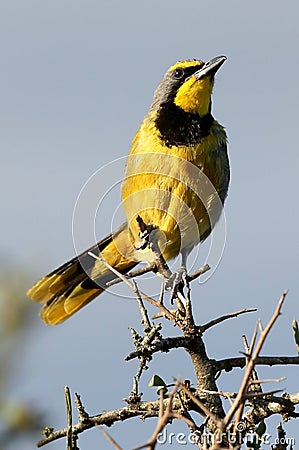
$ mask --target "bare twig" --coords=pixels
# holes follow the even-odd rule
[[[174,337],[164,338],[158,341],[154,342],[149,346],[143,348],[130,353],[125,359],[127,361],[141,356],[142,355],[152,355],[157,352],[167,352],[174,348],[188,348],[192,342],[192,337],[178,336]]]
[[[268,383],[278,383],[282,381],[286,380],[286,377],[281,377],[277,379],[263,379],[251,380],[249,383],[249,385],[257,384]]]
[[[198,427],[194,420],[187,409],[185,405],[185,403],[182,398],[182,395],[180,391],[178,391],[178,396],[180,400],[181,404],[181,407],[183,411],[183,416],[181,413],[179,418],[185,421],[191,431],[194,431],[199,428]],[[176,413],[174,411],[173,416],[176,417]]]
[[[190,282],[196,279],[205,273],[210,270],[210,266],[207,264],[205,265],[193,272],[189,275],[187,275],[187,281]]]
[[[236,398],[237,394],[236,392],[230,392],[218,391],[202,390],[202,392],[210,394],[215,395],[221,396],[227,399],[232,398]]]
[[[293,330],[294,334],[294,337],[296,348],[299,355],[299,331],[298,322],[295,320],[293,320],[292,325]]]
[[[162,306],[163,304],[164,299],[165,285],[165,281],[166,280],[162,279],[159,298],[158,300],[158,304],[159,302]]]
[[[94,252],[89,251],[88,254],[88,255],[101,262],[112,272],[120,279],[134,292],[135,292],[135,284],[128,280],[127,276],[118,271],[112,266],[104,259],[93,253]]]
[[[281,309],[287,294],[287,291],[284,291],[280,299],[273,315],[265,328],[260,331],[260,336],[255,348],[249,361],[247,365],[245,373],[235,401],[223,420],[223,428],[220,430],[223,431],[231,421],[234,415],[239,408],[243,410],[244,404],[244,396],[247,390],[249,381],[257,359],[264,343],[270,331],[280,314]]]
[[[244,395],[245,400],[246,399],[249,399],[261,397],[265,398],[284,391],[282,390],[284,389],[276,389],[278,390],[274,390],[266,392],[250,392]],[[240,422],[241,420],[241,418],[236,418],[236,422]]]
[[[253,348],[251,344],[251,347],[250,348],[247,339],[245,335],[242,335],[243,342],[245,351],[246,362],[246,366],[247,366],[251,356]],[[257,384],[259,385],[254,388],[260,392],[262,392],[262,388],[261,387],[257,381],[258,380],[258,376],[257,372],[254,367],[251,374],[251,379],[249,383],[249,387],[250,386],[253,384]],[[252,383],[255,381],[257,383]]]
[[[158,417],[160,405],[160,400],[153,400],[155,401],[142,402],[138,403],[134,408],[127,406],[115,410],[107,411],[95,416],[91,416],[87,419],[83,421],[80,421],[72,427],[73,434],[77,435],[88,429],[101,425],[111,426],[114,422],[123,421],[135,417],[142,417],[143,419],[151,417]],[[48,429],[44,439],[40,440],[37,444],[37,447],[41,447],[49,443],[66,436],[67,434],[67,428],[55,431],[52,429]],[[178,399],[173,401],[173,407],[177,412],[181,406]],[[164,407],[166,408],[168,400],[164,400]]]
[[[123,450],[122,449],[116,442],[108,432],[102,427],[100,427],[101,432],[102,432],[107,439],[112,445],[115,449],[119,450]]]
[[[299,356],[258,356],[256,360],[255,365],[264,365],[268,366],[281,365],[299,365]],[[235,357],[233,358],[229,358],[221,360],[215,361],[215,365],[219,371],[223,370],[230,371],[234,368],[241,368],[245,367],[246,363],[246,357]]]
[[[145,333],[144,338],[140,340],[140,336],[136,339],[134,339],[134,343],[137,351],[141,352],[138,357],[140,360],[139,368],[136,376],[137,380],[139,380],[143,371],[147,368],[146,364],[152,357],[151,353],[147,350],[151,345],[155,339],[160,338],[159,332],[162,328],[160,324],[153,324]],[[136,333],[134,329],[130,329],[132,330]]]
[[[138,268],[138,269],[130,271],[125,275],[129,278],[133,278],[138,277],[150,272],[157,272],[157,266],[155,262],[155,261],[146,266]],[[209,270],[210,270],[210,265],[206,264],[189,275],[187,275],[187,281],[192,281],[196,279],[205,273]],[[107,286],[109,287],[114,285],[120,283],[122,280],[117,277],[117,278],[107,282]]]
[[[252,384],[252,381],[258,380],[258,375],[254,367],[251,372],[249,381],[248,386],[246,390],[247,394],[244,394],[243,400],[240,404],[239,408],[236,410],[235,417],[235,422],[234,431],[238,425],[242,420],[243,411],[245,404],[246,399],[248,399],[248,395],[252,392],[253,393],[262,393],[262,389],[260,385]],[[246,363],[246,369],[248,366],[252,353],[253,348],[251,343],[250,348],[246,336],[242,334],[243,343],[245,351]],[[257,327],[255,327],[254,336],[256,332]]]
[[[248,354],[251,355],[252,355],[253,349],[255,345],[257,337],[259,325],[258,326],[259,322],[260,321],[257,321],[251,340],[250,345],[248,350]]]
[[[250,352],[248,343],[247,339],[245,335],[242,335],[243,344],[245,349],[245,353],[249,354]]]
[[[163,416],[164,412],[164,388],[161,388],[159,391],[160,406],[159,409],[159,416],[157,417],[161,418]]]
[[[164,305],[159,302],[156,301],[138,289],[138,291],[141,297],[148,302],[156,307],[158,307],[163,315],[173,322],[176,323],[176,318],[169,311]],[[87,253],[95,259],[100,261],[110,270],[122,280],[135,293],[136,293],[136,283],[135,286],[132,282],[127,279],[127,277],[119,272],[104,260],[103,258],[99,257],[93,253],[89,252]]]
[[[151,298],[141,291],[139,291],[140,294],[142,298],[154,306],[158,308],[163,315],[165,317],[176,324],[178,323],[177,319],[176,318],[162,303],[158,301],[158,302]]]
[[[260,333],[264,331],[264,329],[261,321],[260,318],[257,322],[258,329]]]
[[[157,271],[155,262],[153,262],[146,266],[142,267],[133,271],[128,272],[126,275],[129,278],[134,278],[145,274],[149,272],[155,272]],[[108,282],[107,283],[108,288],[109,287],[116,284],[120,283],[122,280],[118,277],[114,279]]]
[[[82,421],[88,420],[89,416],[84,407],[82,403],[81,398],[79,394],[75,393],[75,401],[77,408],[78,412],[79,420]]]
[[[192,310],[191,297],[191,293],[190,286],[189,282],[186,276],[185,289],[186,290],[185,297],[185,302],[186,320],[189,328],[195,326]]]
[[[133,384],[131,392],[132,395],[134,395],[134,397],[138,396],[138,380],[136,374],[133,378]]]
[[[67,421],[67,431],[66,438],[67,450],[72,450],[73,446],[72,424],[72,406],[71,402],[70,391],[68,386],[65,386],[64,390],[65,396],[66,407]]]
[[[256,308],[250,308],[248,309],[244,309],[221,316],[213,320],[212,320],[205,324],[200,326],[200,330],[202,334],[203,333],[208,329],[228,319],[236,317],[242,314],[258,311],[257,310]]]
[[[144,327],[144,332],[147,332],[151,327],[151,325],[146,308],[145,308],[138,289],[135,281],[133,280],[134,286],[135,284],[136,296],[137,302],[139,307],[142,319],[143,329]]]

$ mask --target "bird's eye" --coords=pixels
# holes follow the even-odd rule
[[[183,78],[184,74],[184,70],[181,68],[176,68],[173,73],[173,77],[178,80]]]

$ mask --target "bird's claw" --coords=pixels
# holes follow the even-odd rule
[[[184,296],[183,292],[184,288],[188,289],[189,287],[189,283],[188,278],[187,271],[185,266],[181,266],[180,268],[173,273],[172,274],[167,281],[165,285],[165,289],[170,290],[171,290],[171,294],[170,298],[172,303],[175,298],[176,298],[178,293],[180,293]]]
[[[136,219],[139,227],[139,242],[134,244],[136,245],[135,246],[136,250],[143,250],[148,247],[149,248],[150,248],[152,244],[151,239],[152,238],[151,233],[157,228],[151,224],[145,224],[142,218],[138,215]]]

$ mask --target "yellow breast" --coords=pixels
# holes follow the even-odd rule
[[[212,126],[210,134],[206,137],[202,138],[198,144],[190,146],[168,146],[160,139],[151,116],[147,117],[144,121],[136,135],[127,161],[125,177],[122,187],[122,193],[123,205],[135,245],[139,243],[139,229],[136,218],[139,214],[146,225],[152,224],[160,230],[159,245],[166,259],[174,258],[183,249],[191,251],[193,247],[208,236],[212,226],[220,216],[224,199],[221,195],[224,189],[226,195],[228,180],[225,180],[226,148],[226,136],[224,130],[217,122]],[[152,260],[152,253],[148,251],[144,253],[143,259]]]

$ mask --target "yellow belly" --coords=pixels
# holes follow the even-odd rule
[[[122,187],[122,200],[134,244],[138,246],[139,238],[139,228],[136,218],[139,214],[146,225],[150,224],[159,229],[159,246],[167,260],[173,258],[182,250],[191,251],[193,247],[208,236],[213,226],[220,216],[224,199],[220,198],[218,194],[226,193],[228,181],[226,171],[227,160],[225,142],[226,138],[224,130],[219,124],[214,125],[218,131],[202,139],[200,143],[189,147],[181,146],[168,147],[162,143],[155,132],[153,123],[144,121],[133,142],[130,154],[127,161],[125,177]],[[154,258],[149,250],[144,252],[141,259],[150,261]]]

